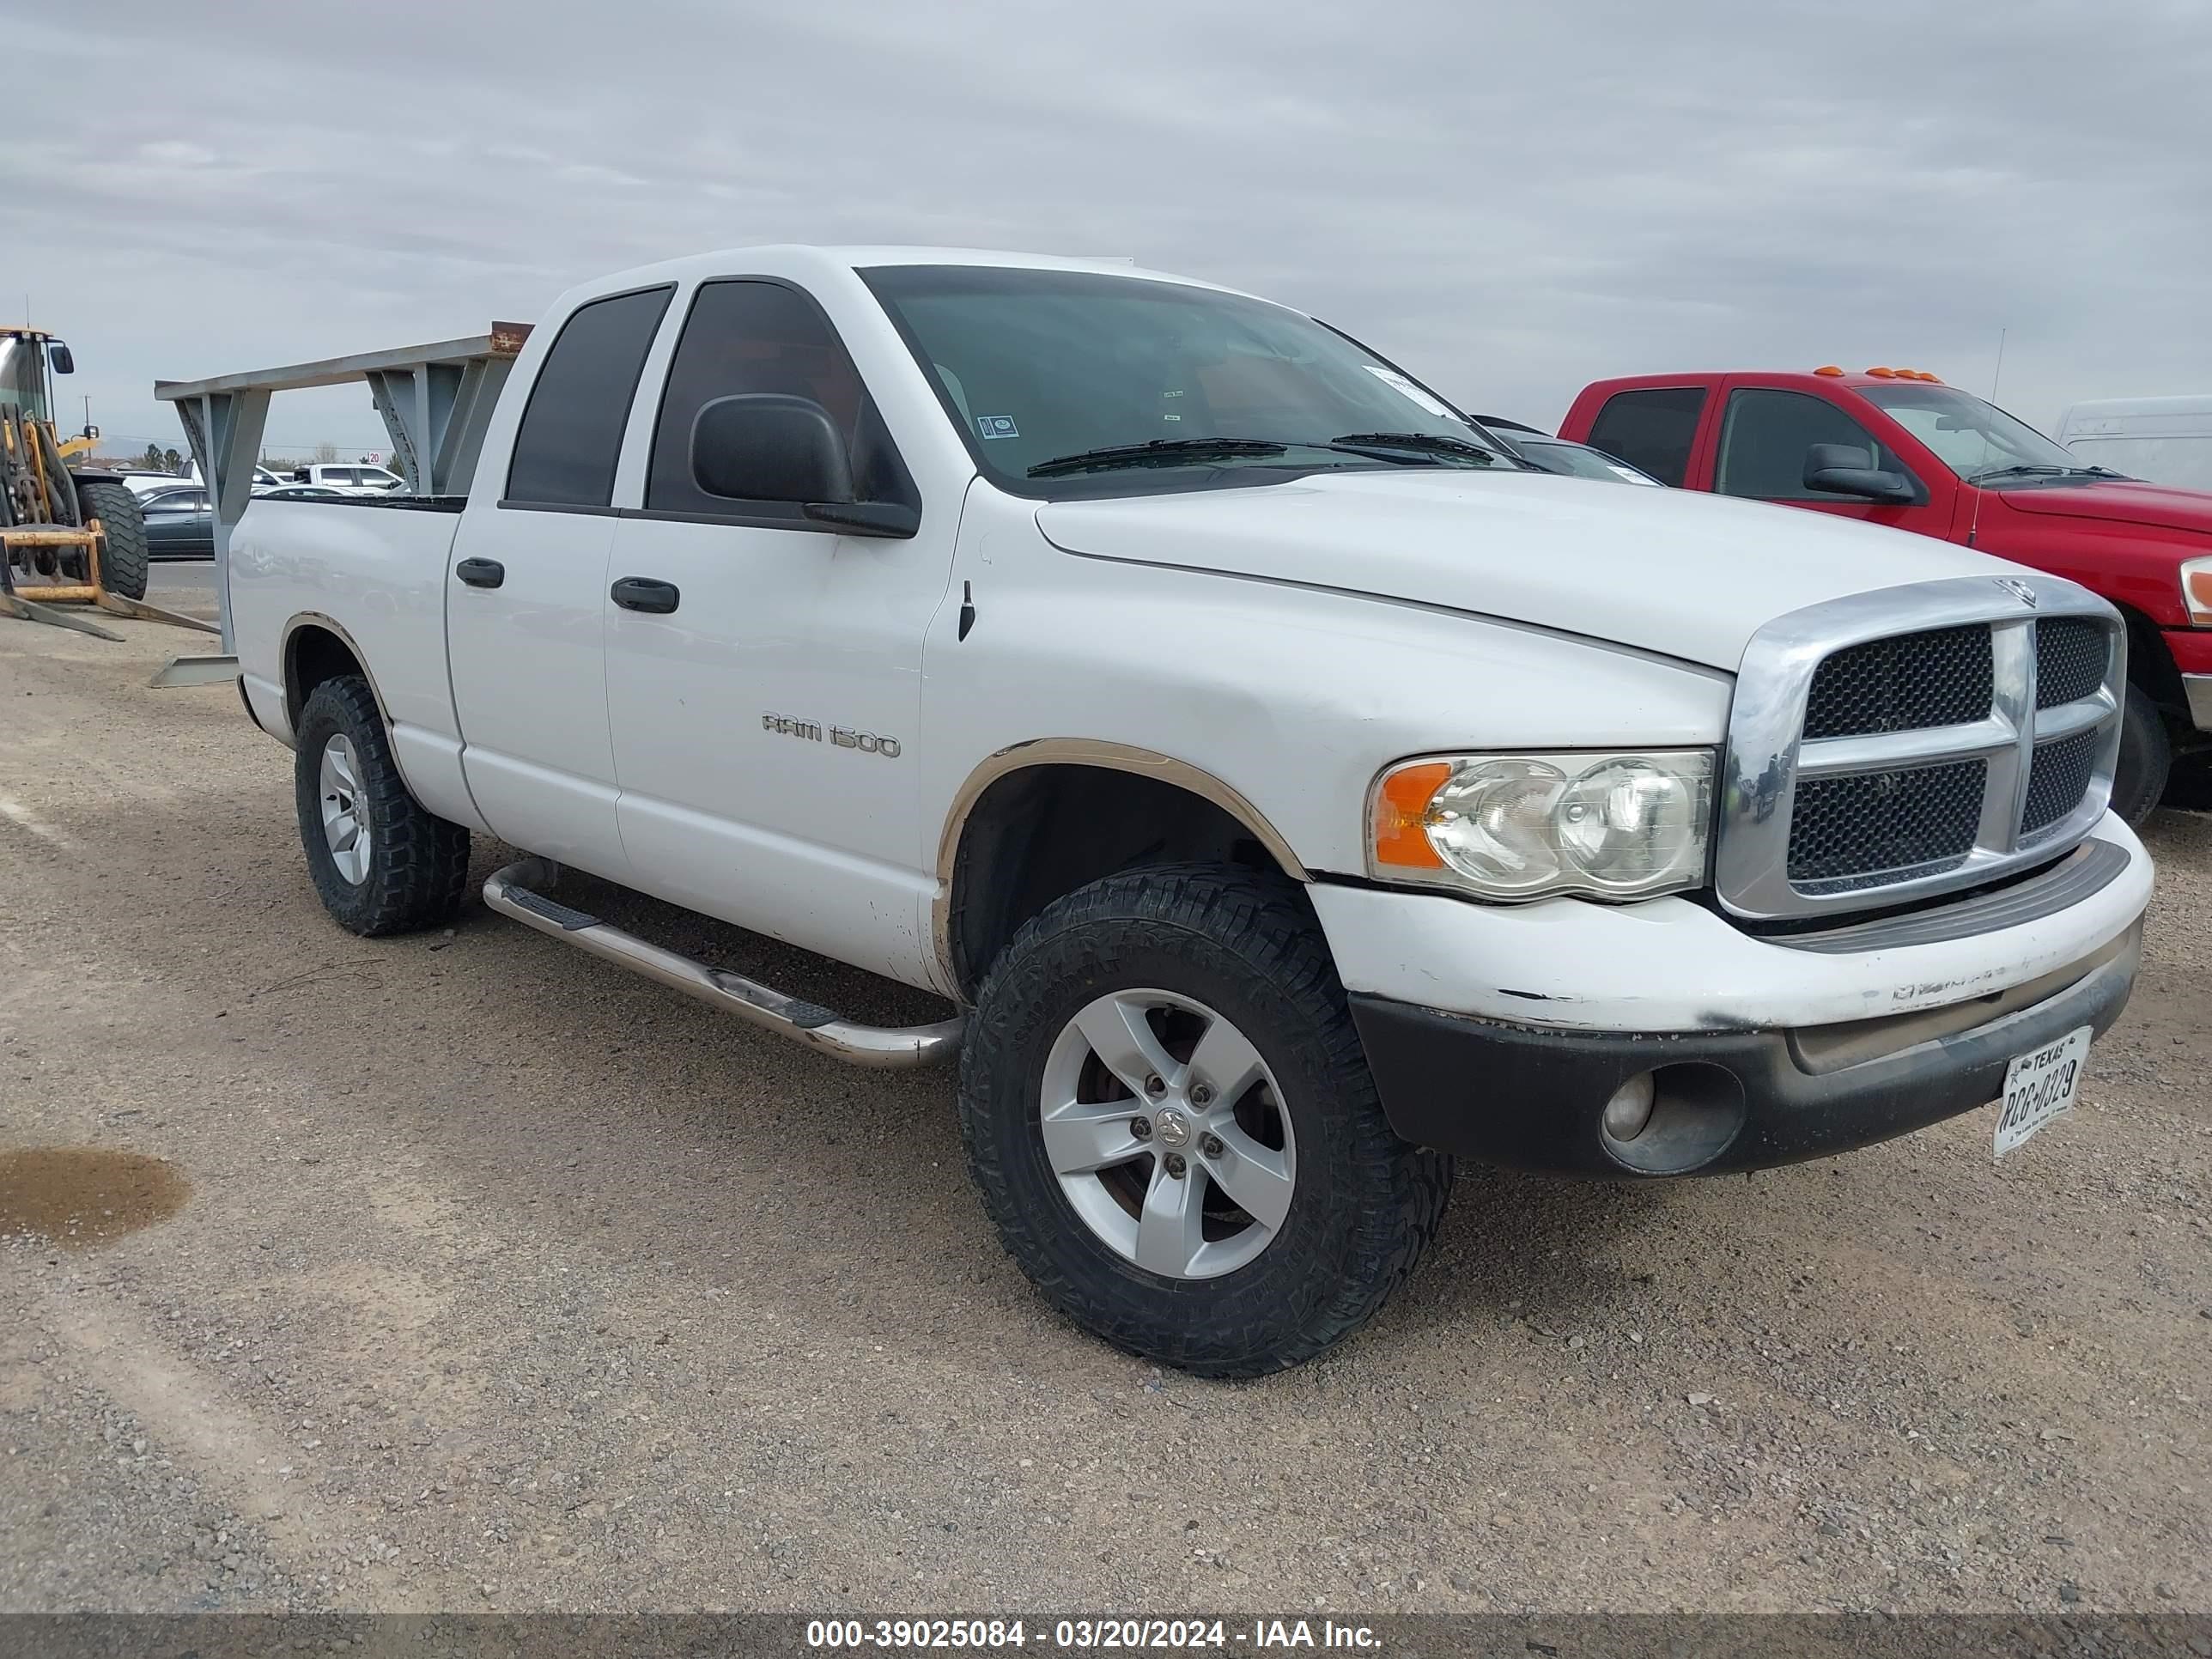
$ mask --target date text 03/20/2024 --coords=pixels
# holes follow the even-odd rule
[[[809,1621],[805,1635],[808,1648],[819,1650],[1021,1650],[1032,1644],[1066,1651],[1377,1650],[1381,1640],[1368,1626],[1302,1619],[1260,1620],[1232,1628],[1223,1620],[1106,1619],[1059,1619],[1048,1626],[1023,1620],[833,1620]]]

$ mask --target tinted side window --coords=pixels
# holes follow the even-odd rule
[[[506,498],[517,502],[602,507],[609,505],[623,435],[643,362],[672,290],[665,287],[590,302],[578,308],[568,319],[540,368],[518,431],[507,484]]]
[[[702,491],[693,481],[689,448],[693,423],[702,405],[722,397],[750,393],[774,393],[810,398],[826,410],[848,445],[857,499],[919,506],[918,497],[852,361],[819,308],[805,295],[776,283],[738,280],[704,283],[696,295],[671,366],[657,422],[643,504],[649,509],[807,522],[795,503],[741,503]]]
[[[1668,485],[1679,487],[1685,482],[1689,459],[1706,393],[1703,388],[1692,386],[1631,391],[1616,394],[1601,408],[1585,441],[1638,468]]]
[[[1872,465],[1883,470],[1903,471],[1894,454],[1878,444],[1860,423],[1835,404],[1808,394],[1784,390],[1752,388],[1730,393],[1723,428],[1715,482],[1716,493],[1769,500],[1838,501],[1845,498],[1806,489],[1802,483],[1807,448],[1813,444],[1846,444],[1870,454]]]

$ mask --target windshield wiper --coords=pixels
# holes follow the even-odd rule
[[[1277,441],[1237,437],[1158,439],[1142,443],[1105,447],[1052,458],[1028,467],[1027,477],[1038,477],[1106,468],[1158,465],[1177,465],[1218,457],[1279,455],[1289,447]]]
[[[2087,477],[2131,482],[2130,476],[2100,465],[2072,466],[2051,464],[2016,464],[1976,473],[1968,477],[1966,482],[1977,484],[2008,477]]]
[[[2014,477],[2057,477],[2081,470],[2052,464],[2014,464],[1977,472],[1967,477],[1966,483],[1977,484],[1999,478]]]
[[[1444,434],[1414,432],[1372,432],[1343,434],[1331,441],[1329,447],[1364,452],[1374,450],[1413,451],[1426,456],[1452,456],[1474,465],[1490,465],[1498,458],[1497,452],[1474,442]]]

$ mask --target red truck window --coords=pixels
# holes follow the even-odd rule
[[[1595,417],[1586,441],[1589,444],[1638,468],[1668,485],[1680,487],[1685,483],[1689,459],[1706,394],[1701,386],[1640,389],[1623,392],[1609,398]]]
[[[1808,490],[1802,484],[1807,450],[1813,444],[1845,444],[1869,453],[1871,465],[1885,471],[1905,471],[1898,459],[1844,410],[1822,398],[1780,388],[1745,388],[1730,393],[1722,430],[1714,485],[1716,493],[1771,501],[1837,501],[1837,496]]]

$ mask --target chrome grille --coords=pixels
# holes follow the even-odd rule
[[[1808,738],[1931,727],[1979,719],[1990,708],[1993,672],[1990,630],[1986,626],[1971,625],[1916,635],[1875,640],[1839,651],[1821,662],[1810,687],[1803,733]]]
[[[1944,765],[1809,779],[1798,786],[1789,843],[1788,866],[1791,882],[1805,890],[1836,890],[1841,883],[1852,889],[1884,884],[1902,875],[1929,873],[1954,867],[1972,852],[1981,815],[1988,763],[1976,760]]]
[[[2087,591],[2053,577],[1958,578],[1851,596],[1779,617],[1752,639],[1738,675],[1714,865],[1718,897],[1733,913],[1777,919],[1859,909],[1969,886],[2056,855],[2083,837],[2105,809],[2118,743],[2125,647],[2117,614]]]
[[[2089,787],[2101,733],[2094,729],[2039,745],[2034,752],[2021,819],[2021,833],[2030,836],[2062,818],[2079,802]]]
[[[2036,707],[2044,710],[2093,696],[2103,684],[2110,650],[2105,629],[2092,619],[2061,617],[2043,621],[2037,625]]]

